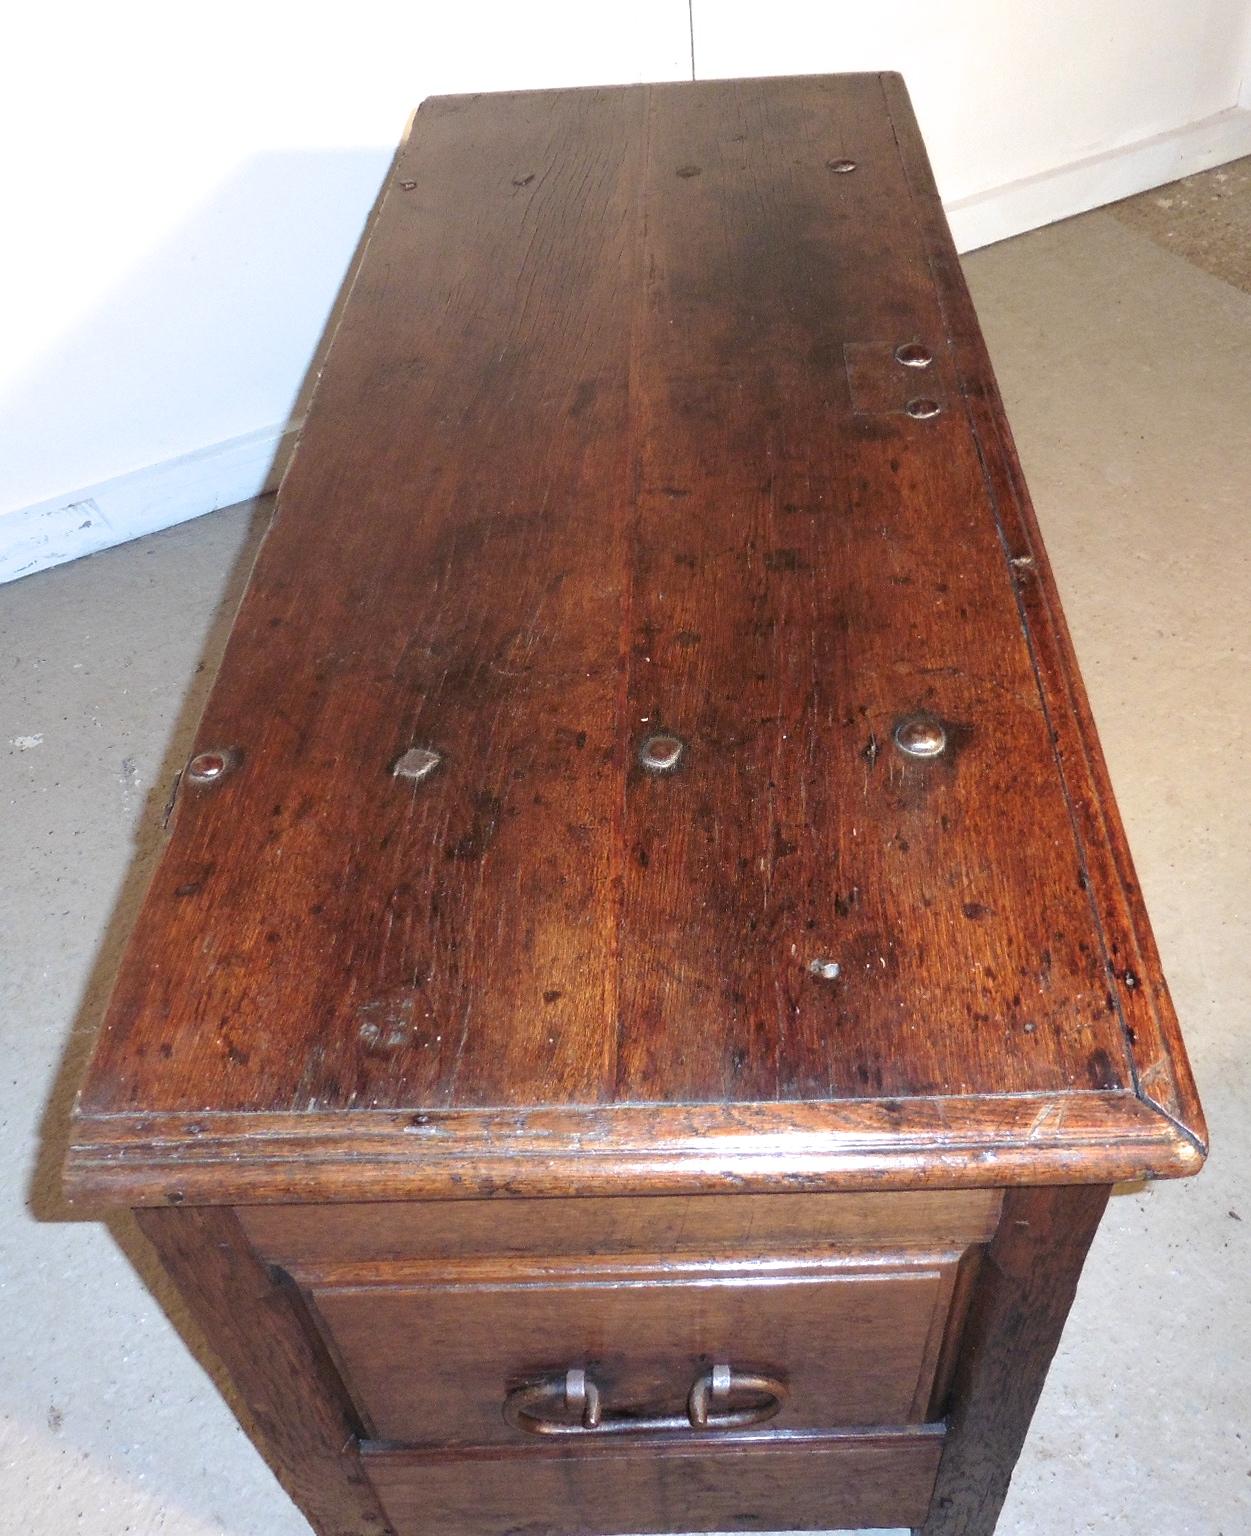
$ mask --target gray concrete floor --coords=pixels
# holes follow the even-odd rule
[[[1098,1239],[1002,1521],[1001,1536],[1244,1535],[1251,1530],[1251,1211],[1248,1115],[1251,688],[1246,612],[1251,591],[1251,300],[1230,263],[1201,259],[1192,215],[1183,239],[1123,209],[1086,216],[976,254],[967,264],[1030,478],[1212,1127],[1213,1158],[1197,1181],[1154,1186],[1116,1199]],[[121,940],[156,851],[160,809],[188,741],[266,514],[266,506],[242,506],[0,590],[0,1016],[5,1062],[0,1087],[0,1155],[7,1170],[0,1207],[0,1523],[20,1532],[166,1533],[170,1536],[293,1536],[306,1529],[234,1423],[206,1370],[180,1340],[178,1310],[125,1221],[110,1229],[71,1221],[56,1186],[65,1115]]]

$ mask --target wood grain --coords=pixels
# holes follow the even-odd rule
[[[220,783],[182,786],[171,837],[125,957],[78,1111],[69,1181],[77,1192],[141,1200],[220,1198],[583,1190],[586,1166],[605,1187],[705,1188],[758,1174],[818,1188],[853,1182],[1042,1182],[1192,1171],[1206,1134],[994,385],[902,88],[894,77],[850,76],[440,99],[425,104],[395,169],[197,739],[239,753]],[[905,758],[891,742],[896,722],[918,712],[946,723],[948,750],[931,762]],[[730,1147],[736,1116],[773,1116],[792,1141],[745,1168]],[[657,730],[686,743],[674,773],[646,773],[637,753]],[[393,778],[390,768],[413,745],[441,754],[422,783]],[[656,1154],[632,1155],[630,1116],[651,1114]],[[929,369],[904,369],[892,355],[902,341],[930,348]],[[914,390],[943,407],[926,421],[903,409]]]
[[[1016,584],[1023,623],[1030,645],[1084,864],[1084,878],[1102,935],[1105,965],[1124,1026],[1136,1087],[1141,1097],[1204,1147],[1206,1126],[1103,754],[1042,538],[982,334],[901,77],[889,74],[882,76],[884,92],[901,145],[919,221],[930,244],[932,267],[955,351],[964,358],[962,388]]]
[[[399,1536],[509,1536],[520,1531],[545,1536],[618,1536],[637,1531],[826,1530],[837,1527],[912,1525],[925,1515],[942,1441],[942,1431],[932,1428],[894,1434],[730,1437],[709,1448],[680,1444],[598,1447],[594,1452],[541,1448],[454,1456],[366,1449],[365,1464]]]
[[[952,1390],[948,1434],[931,1510],[918,1536],[992,1536],[1022,1446],[1073,1299],[1081,1269],[1110,1193],[1106,1187],[1015,1189],[1007,1193],[1000,1228],[977,1275]]]
[[[1131,1094],[1024,1095],[796,1104],[422,1113],[118,1115],[78,1122],[67,1160],[67,1185],[77,1198],[133,1204],[382,1200],[681,1194],[968,1189],[1017,1183],[1115,1182],[1144,1174],[1165,1177],[1195,1173],[1205,1154],[1173,1121]]]
[[[295,1292],[282,1286],[253,1253],[233,1213],[226,1209],[177,1210],[138,1210],[139,1225],[178,1288],[181,1297],[227,1371],[246,1409],[249,1432],[277,1476],[319,1536],[395,1536],[362,1472],[356,1446],[362,1427],[326,1354],[304,1316]]]
[[[916,1258],[877,1254],[874,1263],[707,1261],[683,1265],[641,1254],[628,1265],[592,1261],[483,1263],[380,1269],[369,1278],[335,1274],[311,1280],[309,1297],[356,1399],[378,1438],[414,1445],[518,1443],[519,1433],[504,1422],[501,1408],[509,1391],[585,1368],[613,1415],[681,1415],[695,1380],[718,1362],[780,1380],[790,1390],[772,1428],[785,1430],[905,1424],[924,1417],[935,1367],[935,1350],[949,1309],[957,1255]]]
[[[938,1251],[988,1241],[996,1227],[1003,1196],[996,1190],[804,1196],[780,1194],[690,1197],[603,1198],[318,1205],[258,1205],[239,1208],[239,1218],[254,1245],[268,1260],[296,1274],[331,1263],[371,1263],[413,1258],[430,1259],[524,1255],[604,1255],[637,1252],[709,1258],[737,1250],[763,1255],[799,1251],[814,1253],[884,1248]]]

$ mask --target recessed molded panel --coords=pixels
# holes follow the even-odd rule
[[[665,1263],[505,1266],[466,1263],[447,1275],[395,1271],[381,1284],[313,1284],[311,1301],[359,1408],[376,1438],[410,1444],[480,1444],[526,1440],[503,1416],[504,1398],[519,1387],[560,1377],[570,1368],[585,1369],[612,1415],[680,1414],[695,1379],[717,1363],[779,1379],[788,1392],[772,1428],[809,1429],[915,1422],[924,1416],[954,1275],[954,1263],[940,1258],[903,1268],[795,1263]]]

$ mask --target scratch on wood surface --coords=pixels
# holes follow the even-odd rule
[[[1064,1113],[1063,1105],[1056,1103],[1051,1103],[1046,1105],[1038,1112],[1030,1126],[1026,1139],[1031,1142],[1043,1139],[1045,1133],[1057,1131],[1062,1120]]]

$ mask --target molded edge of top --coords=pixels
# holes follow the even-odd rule
[[[1180,1177],[1196,1173],[1206,1157],[1204,1126],[1186,1127],[1151,1103],[1129,1093],[1082,1092],[1073,1094],[651,1107],[504,1108],[411,1112],[79,1116],[73,1123],[64,1184],[70,1200],[113,1206],[751,1192],[820,1192],[1056,1184],[1108,1184],[1130,1179]]]

